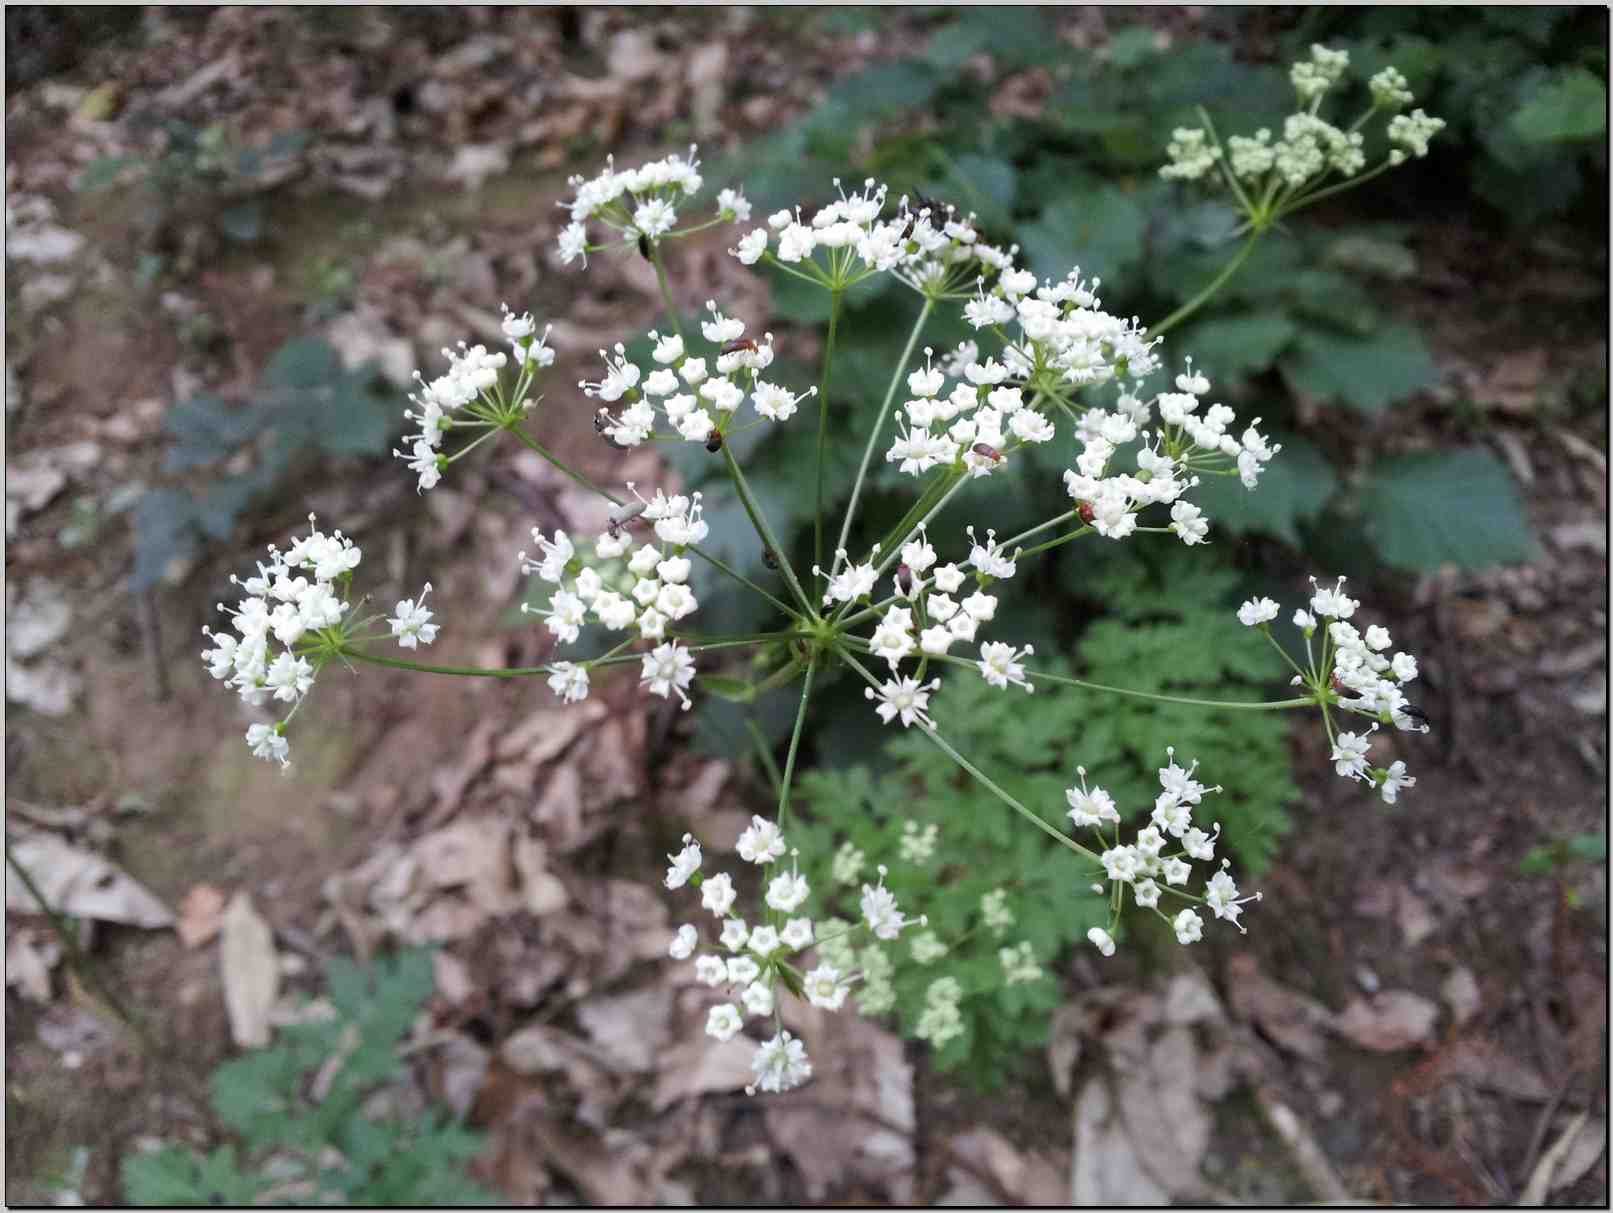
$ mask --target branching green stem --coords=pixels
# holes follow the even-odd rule
[[[810,601],[805,593],[789,559],[787,552],[774,534],[748,485],[741,468],[729,447],[725,445],[723,451],[726,466],[738,492],[744,509],[760,539],[774,554],[788,586],[808,617],[815,615]]]
[[[1230,280],[1252,253],[1263,232],[1258,226],[1252,231],[1239,251],[1206,287],[1163,320],[1150,327],[1149,332],[1151,336],[1163,335],[1195,312]]]
[[[818,394],[819,400],[819,422],[816,453],[816,500],[814,518],[814,565],[821,567],[823,563],[824,499],[826,470],[825,454],[831,373],[839,319],[843,297],[841,290],[832,290],[831,295],[831,312]],[[814,591],[818,587],[814,577]]]
[[[779,805],[777,817],[778,828],[782,831],[786,825],[794,770],[810,697],[813,688],[817,666],[815,662],[808,667],[803,686],[799,707],[787,753],[782,777],[779,782]]]

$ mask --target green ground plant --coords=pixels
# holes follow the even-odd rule
[[[417,949],[377,961],[368,971],[343,958],[332,962],[326,975],[331,1015],[280,1028],[277,1043],[220,1065],[211,1082],[213,1112],[232,1138],[208,1152],[175,1144],[125,1157],[121,1170],[128,1199],[136,1205],[232,1205],[266,1204],[364,1206],[493,1204],[493,1194],[470,1179],[464,1167],[480,1151],[481,1139],[432,1109],[414,1115],[386,1110],[380,1097],[401,1077],[405,1063],[398,1049],[434,986],[431,952]]]

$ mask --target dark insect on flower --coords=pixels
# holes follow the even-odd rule
[[[749,338],[742,337],[724,343],[720,349],[720,354],[728,355],[744,351],[755,353],[758,348],[756,342]]]
[[[638,238],[637,247],[642,258],[647,261],[653,261],[652,247],[649,235],[642,232]]]
[[[1093,507],[1090,502],[1082,501],[1077,504],[1077,513],[1084,523],[1089,524],[1093,521],[1095,514]]]
[[[904,562],[900,562],[897,567],[895,577],[896,585],[900,593],[907,595],[911,593],[914,579],[912,569]]]
[[[708,452],[715,453],[721,450],[723,446],[723,435],[717,428],[713,427],[709,432],[705,441],[705,446]]]
[[[604,435],[614,422],[608,408],[602,407],[596,412],[593,423],[596,433]]]
[[[973,445],[971,449],[975,454],[983,458],[987,458],[995,462],[1000,462],[1003,457],[995,448],[983,442],[978,442]]]
[[[779,562],[776,554],[771,547],[764,546],[762,551],[763,561],[767,568],[776,572],[779,567]]]
[[[619,540],[621,536],[621,528],[644,514],[647,508],[646,502],[638,501],[623,504],[614,508],[607,517],[607,531],[613,540]]]
[[[1422,709],[1414,705],[1406,704],[1401,709],[1402,714],[1412,720],[1426,731],[1431,728],[1431,720]]]

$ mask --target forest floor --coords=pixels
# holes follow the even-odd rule
[[[411,1079],[489,1133],[480,1173],[515,1203],[846,1202],[1065,1203],[1075,1191],[1146,1200],[1603,1203],[1607,1194],[1607,883],[1602,862],[1520,873],[1529,847],[1605,829],[1607,808],[1607,417],[1574,421],[1542,405],[1567,368],[1606,368],[1607,346],[1579,277],[1501,278],[1495,267],[1525,258],[1456,217],[1419,227],[1420,274],[1404,292],[1441,364],[1443,384],[1402,424],[1438,439],[1456,398],[1488,401],[1493,441],[1521,484],[1542,549],[1534,562],[1481,574],[1446,571],[1403,583],[1376,615],[1422,663],[1435,732],[1403,747],[1420,781],[1391,813],[1332,775],[1320,733],[1293,734],[1301,796],[1247,936],[1218,936],[1161,973],[1130,959],[1069,958],[1047,1062],[1008,1099],[954,1084],[891,1031],[851,1017],[810,1025],[825,1063],[803,1100],[746,1100],[746,1058],[701,1035],[699,998],[664,956],[675,923],[659,874],[686,829],[720,853],[767,798],[752,766],[681,751],[678,719],[619,680],[569,712],[541,685],[330,671],[288,776],[248,756],[234,707],[196,658],[231,571],[313,511],[360,539],[378,602],[412,595],[427,575],[445,632],[485,638],[457,657],[512,668],[546,660],[546,642],[509,617],[529,528],[599,530],[600,508],[533,455],[504,450],[427,495],[361,461],[330,461],[147,595],[129,595],[128,503],[160,474],[167,409],[200,390],[240,399],[284,341],[312,329],[385,369],[400,397],[433,350],[462,338],[498,342],[498,301],[554,319],[559,384],[597,374],[597,347],[649,324],[660,309],[653,271],[635,259],[598,258],[586,284],[550,263],[578,138],[603,151],[759,137],[880,49],[877,39],[821,32],[788,53],[725,10],[710,37],[680,38],[682,14],[651,22],[535,13],[519,36],[474,13],[447,49],[404,10],[349,12],[339,33],[302,31],[292,10],[232,9],[197,18],[165,11],[166,37],[94,50],[71,71],[7,94],[7,840],[50,834],[117,862],[105,886],[124,909],[145,906],[131,880],[178,915],[174,928],[96,924],[93,963],[156,1037],[142,1048],[61,960],[45,918],[12,910],[7,919],[7,1200],[121,1200],[118,1159],[153,1138],[212,1143],[205,1078],[234,1051],[220,973],[219,916],[243,892],[273,930],[284,997],[319,993],[319,961],[405,938],[440,943],[436,992]],[[219,244],[208,222],[228,199],[72,188],[91,161],[141,149],[159,119],[317,131],[324,149],[268,195],[270,223],[255,244]],[[672,277],[762,315],[766,305],[715,237],[678,246]],[[561,451],[597,478],[656,480],[653,453],[624,462],[597,440],[580,399],[555,418]],[[730,81],[760,72],[778,83],[766,96],[729,105]],[[135,283],[149,255],[163,257],[163,290]]]

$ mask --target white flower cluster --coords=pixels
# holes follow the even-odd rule
[[[841,196],[803,221],[800,209],[776,211],[764,225],[749,231],[730,252],[744,265],[754,265],[772,248],[777,261],[792,265],[809,261],[820,251],[833,257],[854,255],[867,273],[892,272],[913,289],[938,295],[951,291],[967,267],[975,274],[1008,268],[1013,255],[981,241],[972,223],[939,203],[902,198],[891,218],[882,219],[889,188],[867,178],[861,191],[846,195],[838,178],[833,183]]]
[[[655,368],[648,373],[627,358],[624,345],[617,343],[613,355],[601,351],[607,370],[601,381],[578,384],[587,396],[604,402],[596,415],[596,429],[621,447],[635,447],[653,438],[670,436],[655,429],[660,419],[685,441],[704,443],[712,452],[718,451],[748,393],[757,415],[778,423],[793,417],[800,401],[817,393],[815,387],[800,395],[762,379],[760,375],[774,360],[772,333],[764,334],[761,343],[746,337],[744,321],[721,314],[715,301],[707,301],[710,318],[701,323],[702,336],[716,348],[709,356],[691,356],[682,337],[651,332]],[[613,415],[607,405],[625,402],[621,412]]]
[[[990,358],[983,364],[970,357],[961,368],[961,378],[947,394],[941,394],[947,377],[930,359],[934,352],[926,348],[927,366],[907,376],[912,396],[899,411],[898,431],[886,455],[887,462],[897,462],[901,473],[917,477],[938,466],[964,471],[975,478],[987,476],[1006,464],[1010,456],[1027,443],[1044,443],[1056,436],[1049,418],[1025,401],[1022,381],[1010,384],[1010,368]],[[1003,276],[1005,282],[1017,278],[1018,270]]]
[[[1313,44],[1311,48],[1311,60],[1293,63],[1290,73],[1290,79],[1302,103],[1308,104],[1319,98],[1341,78],[1349,63],[1348,51],[1334,51],[1319,44]]]
[[[590,246],[587,223],[594,220],[620,233],[622,243],[630,245],[642,239],[655,240],[674,233],[678,208],[702,186],[696,147],[691,145],[687,159],[675,153],[630,170],[616,170],[613,157],[608,157],[605,170],[589,180],[577,175],[568,181],[574,192],[571,201],[559,204],[568,209],[570,221],[559,234],[558,247],[562,263],[568,263],[602,246]],[[720,219],[744,222],[750,215],[750,205],[737,191],[723,190],[717,199]]]
[[[1163,179],[1197,180],[1211,172],[1222,155],[1220,146],[1209,141],[1205,131],[1197,128],[1176,128],[1167,147],[1167,155],[1170,162],[1159,170]]]
[[[1150,339],[1138,321],[1103,312],[1097,292],[1102,280],[1085,280],[1076,266],[1061,281],[1038,283],[1028,270],[1011,270],[1002,274],[989,292],[982,286],[964,308],[964,318],[973,328],[997,330],[1012,325],[1014,332],[1002,354],[1008,378],[1024,379],[1049,368],[1074,386],[1085,387],[1120,379],[1142,381],[1161,365],[1154,349],[1160,339]],[[954,360],[965,377],[975,356],[965,345]]]
[[[1156,798],[1149,825],[1139,830],[1131,844],[1119,845],[1117,832],[1121,819],[1111,795],[1101,787],[1087,788],[1085,767],[1077,767],[1081,786],[1065,789],[1073,827],[1094,829],[1101,847],[1104,843],[1102,829],[1107,824],[1116,830],[1117,845],[1107,846],[1099,855],[1107,879],[1120,889],[1129,888],[1136,906],[1150,910],[1170,923],[1179,942],[1185,945],[1202,937],[1203,917],[1190,905],[1173,915],[1158,908],[1162,894],[1208,906],[1217,918],[1228,920],[1244,931],[1239,919],[1244,903],[1261,898],[1259,893],[1240,899],[1226,860],[1208,881],[1202,899],[1184,891],[1194,872],[1190,861],[1213,862],[1221,825],[1214,823],[1208,833],[1194,824],[1192,814],[1207,792],[1223,790],[1207,787],[1194,778],[1197,762],[1185,769],[1174,761],[1174,747],[1167,747],[1168,766],[1157,770],[1162,791]],[[1116,895],[1109,929],[1092,927],[1087,938],[1107,957],[1115,951],[1112,932],[1122,907],[1122,898]],[[1179,849],[1167,852],[1168,838],[1178,841]]]
[[[428,382],[417,369],[415,379],[420,389],[409,397],[415,408],[406,411],[404,416],[420,428],[406,451],[393,451],[418,477],[417,491],[430,490],[439,482],[448,459],[439,451],[445,434],[456,425],[456,416],[477,403],[496,414],[506,406],[496,395],[501,371],[511,360],[528,375],[553,365],[556,352],[546,344],[549,328],[539,337],[530,313],[515,315],[505,305],[502,331],[511,344],[511,356],[461,341],[457,349],[444,348],[441,352],[450,364],[446,373]],[[523,400],[517,407],[523,411],[530,406]],[[523,377],[523,388],[531,380]]]
[[[955,977],[945,976],[934,980],[926,990],[924,1007],[914,1028],[914,1035],[919,1039],[928,1041],[937,1049],[943,1048],[949,1041],[963,1034],[964,1027],[959,1007],[963,993],[961,985]]]
[[[1260,128],[1253,138],[1232,135],[1227,141],[1229,166],[1240,180],[1258,181],[1274,168],[1281,182],[1295,190],[1331,169],[1348,178],[1365,166],[1364,139],[1360,132],[1347,132],[1310,113],[1300,112],[1285,118],[1282,140],[1273,143],[1270,129]]]
[[[905,728],[916,722],[934,727],[927,713],[929,696],[940,680],[923,683],[899,673],[900,662],[912,658],[923,663],[931,657],[945,656],[953,645],[974,643],[979,626],[995,618],[998,598],[985,592],[993,580],[1014,576],[1014,559],[1002,553],[991,531],[983,544],[968,527],[972,548],[967,561],[937,565],[938,557],[922,526],[902,549],[894,578],[894,596],[881,612],[869,640],[870,655],[884,659],[895,676],[878,689],[869,686],[864,692],[885,724],[899,718]],[[999,688],[1015,685],[1032,691],[1020,659],[1034,651],[1000,642],[982,642],[977,669],[989,684]],[[866,599],[875,588],[880,573],[872,563],[848,567],[830,578],[825,606]],[[903,846],[915,850],[928,835],[919,833],[912,842],[904,837]],[[966,596],[959,595],[970,575],[971,569],[976,588]],[[847,556],[842,549],[836,563]]]
[[[1400,650],[1387,657],[1394,644],[1387,629],[1374,625],[1362,632],[1350,621],[1361,604],[1343,593],[1344,577],[1339,578],[1334,588],[1323,588],[1312,578],[1314,592],[1307,610],[1296,611],[1292,622],[1304,635],[1308,653],[1320,619],[1327,622],[1321,661],[1311,674],[1317,688],[1330,688],[1340,709],[1374,718],[1374,723],[1363,733],[1340,731],[1333,739],[1331,759],[1339,776],[1367,783],[1376,788],[1387,803],[1394,803],[1401,789],[1416,785],[1402,760],[1395,760],[1386,768],[1373,768],[1368,760],[1372,737],[1382,723],[1392,724],[1397,730],[1426,733],[1430,729],[1422,712],[1408,701],[1403,688],[1420,675],[1416,657]],[[1268,597],[1247,601],[1238,609],[1239,622],[1269,633],[1269,623],[1277,617],[1280,607]],[[1305,681],[1296,674],[1295,684]]]
[[[628,484],[638,503],[616,511],[623,516],[593,541],[594,563],[584,563],[567,532],[558,529],[550,540],[537,527],[531,531],[542,557],[531,560],[524,551],[517,554],[523,574],[534,575],[556,587],[546,610],[523,604],[523,613],[539,614],[560,644],[575,643],[590,614],[609,631],[635,629],[642,640],[665,641],[668,626],[697,611],[699,602],[688,584],[692,566],[686,550],[706,539],[709,529],[702,516],[701,494],[667,497],[659,491],[649,500],[639,497],[633,483]],[[676,693],[686,710],[691,704],[686,692],[695,672],[691,654],[674,639],[644,655],[641,680],[652,694],[667,697]],[[561,661],[554,665],[548,685],[568,703],[587,698],[589,683],[587,667]],[[626,527],[641,518],[652,524],[656,540],[634,546]]]
[[[801,1085],[811,1077],[812,1067],[804,1046],[778,1023],[778,995],[781,988],[825,1010],[840,1011],[856,977],[850,938],[865,928],[879,940],[892,940],[911,922],[900,914],[894,896],[883,886],[884,868],[878,886],[863,886],[863,922],[857,925],[831,920],[816,924],[801,913],[811,889],[794,865],[784,871],[780,862],[786,853],[786,841],[776,823],[755,815],[735,847],[741,860],[761,868],[765,885],[765,921],[753,924],[732,913],[739,894],[729,873],[706,874],[701,846],[686,834],[682,850],[670,857],[664,884],[671,891],[690,885],[700,888],[702,906],[721,922],[715,950],[696,956],[701,933],[692,923],[681,926],[668,947],[671,958],[692,961],[696,981],[725,992],[731,999],[710,1008],[705,1031],[723,1042],[741,1033],[748,1017],[774,1018],[777,1034],[758,1045],[751,1062],[755,1081],[746,1091],[783,1092]],[[790,960],[818,944],[819,964],[803,973]]]
[[[1176,392],[1160,393],[1150,402],[1122,394],[1114,410],[1090,409],[1081,417],[1075,432],[1084,445],[1074,469],[1065,471],[1064,484],[1082,519],[1103,537],[1119,540],[1135,532],[1138,512],[1151,504],[1171,504],[1170,530],[1189,546],[1206,540],[1209,524],[1200,507],[1179,499],[1199,482],[1198,472],[1224,474],[1234,466],[1245,488],[1253,491],[1266,464],[1282,449],[1260,433],[1258,417],[1237,437],[1230,430],[1237,416],[1230,407],[1217,402],[1199,414],[1200,398],[1211,388],[1207,377],[1193,372],[1190,359],[1186,372],[1175,379]],[[1118,448],[1140,437],[1146,439],[1135,455],[1136,472],[1109,471]],[[1157,414],[1159,430],[1146,430]]]
[[[242,581],[233,574],[229,580],[245,594],[234,611],[220,603],[217,608],[230,616],[235,635],[203,629],[213,647],[201,654],[212,676],[238,692],[245,702],[256,707],[270,700],[291,704],[293,711],[313,685],[317,667],[295,648],[305,636],[340,624],[350,608],[346,593],[351,572],[361,561],[362,551],[338,530],[328,534],[313,529],[283,553],[270,544],[268,565],[259,563],[257,574]],[[253,723],[245,737],[255,756],[289,765],[289,746],[280,724]]]
[[[1391,142],[1402,145],[1418,158],[1426,157],[1430,139],[1447,125],[1443,119],[1429,116],[1420,107],[1407,115],[1398,115],[1389,122],[1387,133]],[[1398,149],[1391,153],[1391,161],[1397,164],[1403,162],[1406,154]]]

